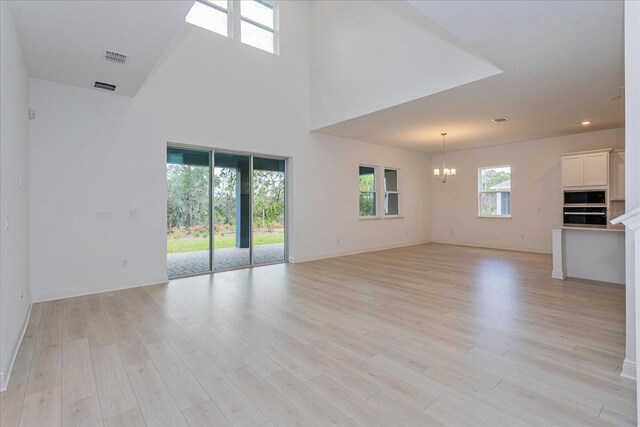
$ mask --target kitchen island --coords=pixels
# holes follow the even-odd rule
[[[570,277],[608,282],[621,284],[625,284],[625,228],[611,227],[560,226],[552,227],[552,239],[553,265],[552,278],[563,279]]]

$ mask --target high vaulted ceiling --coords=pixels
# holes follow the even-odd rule
[[[441,132],[448,132],[447,147],[452,150],[521,141],[624,126],[623,2],[619,0],[593,1],[468,1],[410,0],[417,14],[423,14],[440,26],[451,40],[494,65],[501,73],[420,98],[321,128],[318,132],[420,151],[435,152],[441,149]],[[84,1],[12,1],[12,8],[30,75],[34,77],[84,87],[92,87],[95,80],[117,85],[116,93],[134,96],[183,22],[193,1]],[[112,50],[129,55],[125,66],[104,61],[104,50]],[[508,116],[510,121],[495,125],[490,119]],[[380,56],[389,58],[389,51],[382,50]],[[579,125],[584,120],[592,121],[590,126]]]
[[[503,73],[416,100],[323,128],[319,132],[371,142],[428,152],[441,150],[441,132],[448,132],[447,147],[452,150],[530,140],[624,126],[623,69],[623,2],[618,1],[409,1],[421,12],[427,15],[476,53],[486,58],[501,69]],[[510,121],[495,125],[491,120],[505,115]],[[593,122],[588,127],[579,124],[585,120]]]
[[[11,5],[30,76],[37,78],[83,87],[92,87],[95,80],[117,85],[116,93],[133,96],[144,82],[179,27],[184,24],[184,18],[194,3],[189,1],[98,1],[53,1],[13,1]],[[129,55],[124,65],[104,60],[104,50],[110,50]]]

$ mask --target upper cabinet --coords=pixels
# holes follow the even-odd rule
[[[562,187],[606,187],[609,183],[609,150],[605,151],[580,153],[563,156],[561,162]]]
[[[612,163],[612,169],[611,174],[612,178],[611,199],[614,200],[620,201],[625,199],[625,154],[624,150],[615,150],[612,154],[611,165]]]
[[[562,157],[561,165],[562,175],[562,187],[569,187],[584,186],[584,159],[583,155],[570,156]]]
[[[609,179],[609,153],[607,152],[600,153],[586,154],[584,156],[584,186],[607,186]]]

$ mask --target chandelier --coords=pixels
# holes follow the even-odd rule
[[[445,136],[448,134],[445,132],[441,134],[443,139],[442,160],[442,170],[437,168],[433,170],[434,177],[435,177],[444,184],[449,176],[456,176],[456,169],[454,168],[450,169],[446,167],[445,160]]]

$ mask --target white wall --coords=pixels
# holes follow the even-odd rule
[[[640,2],[626,0],[625,5],[625,111],[626,118],[625,137],[626,141],[625,158],[625,208],[628,212],[640,206],[640,61]],[[636,263],[635,244],[633,232],[626,232],[626,292],[627,334],[625,367],[632,364],[635,368],[637,356],[637,333],[640,332],[640,328],[636,313],[640,310],[636,296],[638,292],[636,288],[636,273],[640,267]],[[640,392],[638,398],[640,403]]]
[[[562,193],[560,181],[560,154],[602,148],[624,148],[624,128],[481,148],[446,153],[447,166],[457,170],[457,175],[444,185],[432,178],[431,218],[432,240],[438,242],[548,253],[551,253],[551,226],[562,224]],[[478,167],[510,165],[512,176],[512,218],[478,218]],[[433,155],[431,159],[432,168],[441,167],[442,155]]]
[[[0,209],[2,225],[0,231],[0,390],[4,390],[28,315],[31,299],[31,293],[29,277],[29,163],[28,76],[20,45],[9,6],[6,2],[0,2],[0,192]]]
[[[428,155],[308,133],[309,108],[308,5],[304,2],[281,2],[281,56],[275,56],[186,24],[152,74],[134,98],[31,79],[31,107],[37,111],[37,119],[31,121],[32,195],[32,281],[35,300],[44,300],[166,280],[166,143],[171,142],[238,150],[291,157],[291,258],[297,261],[364,250],[421,242],[429,240],[428,197],[429,190]],[[401,168],[408,177],[403,188],[405,219],[358,221],[357,179],[359,162]],[[110,212],[111,220],[97,220],[97,212]],[[138,220],[129,219],[130,211],[137,211]],[[128,267],[122,267],[122,259],[128,259]]]
[[[374,1],[325,0],[311,2],[311,128],[316,129],[423,97],[500,73],[500,69],[485,59],[472,54],[456,40],[408,2],[378,0]]]

